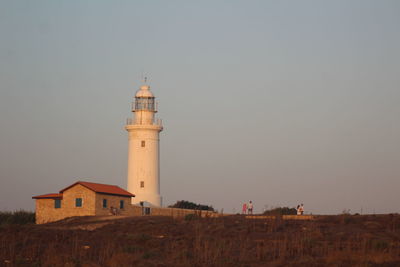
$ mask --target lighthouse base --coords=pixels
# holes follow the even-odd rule
[[[160,195],[150,194],[138,194],[133,198],[132,199],[132,204],[139,205],[147,207],[161,207],[162,205],[162,199]]]

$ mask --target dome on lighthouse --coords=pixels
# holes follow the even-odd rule
[[[135,97],[154,97],[153,93],[150,90],[150,86],[146,85],[142,85],[138,91],[136,92]]]

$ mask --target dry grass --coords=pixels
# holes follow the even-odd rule
[[[218,218],[203,218],[193,217],[185,219],[175,219],[167,217],[135,217],[109,221],[102,227],[91,231],[75,229],[78,224],[86,225],[91,221],[86,218],[81,218],[45,225],[8,225],[0,228],[0,266],[11,266],[169,266],[325,266],[349,266],[400,265],[400,215],[359,216],[339,215],[337,216],[321,216],[312,221],[282,220],[279,216],[275,219],[246,219],[242,216],[229,216]]]

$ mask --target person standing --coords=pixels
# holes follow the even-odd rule
[[[304,213],[304,206],[305,205],[301,204],[299,210],[300,210],[300,214],[303,215]]]
[[[300,205],[297,205],[297,207],[296,212],[297,210],[297,215],[301,215]]]
[[[242,208],[242,214],[246,214],[247,212],[247,203],[243,203]]]
[[[253,205],[252,201],[249,201],[248,208],[248,214],[253,214]]]

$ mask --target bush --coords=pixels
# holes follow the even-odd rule
[[[19,210],[21,211],[7,212],[0,212],[0,225],[11,224],[26,224],[35,223],[35,214],[34,212]]]
[[[214,208],[211,206],[204,205],[191,202],[183,200],[179,201],[178,201],[173,205],[168,206],[168,207],[173,208],[187,209],[198,210],[203,210],[214,211]]]
[[[296,215],[297,213],[297,212],[296,208],[282,207],[276,207],[278,208],[269,209],[271,210],[264,211],[263,215]]]
[[[184,218],[186,221],[190,221],[195,219],[199,217],[195,214],[187,214]]]

